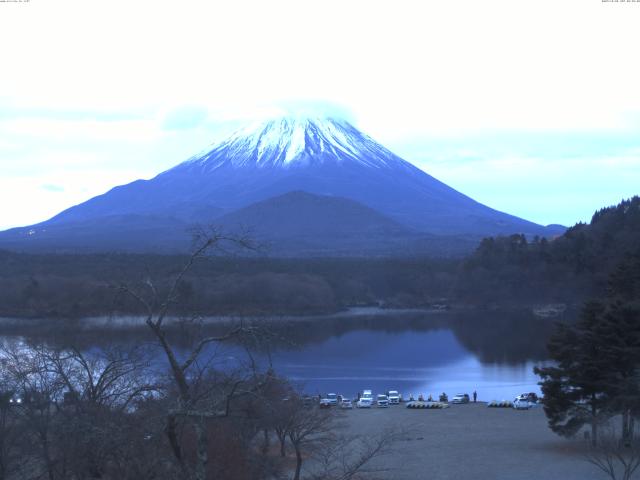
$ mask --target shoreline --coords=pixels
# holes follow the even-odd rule
[[[486,314],[491,313],[501,313],[528,314],[537,319],[560,319],[574,311],[575,306],[562,304],[545,304],[514,306],[497,305],[485,306],[456,304],[444,307],[412,307],[408,308],[375,306],[349,306],[334,312],[302,314],[227,314],[196,316],[166,316],[166,324],[173,326],[188,321],[196,320],[207,326],[217,326],[245,321],[252,322],[300,323],[321,320],[378,318],[389,317],[401,317],[413,315],[425,315],[434,316],[461,313],[474,312]],[[12,328],[42,326],[62,326],[71,324],[77,327],[116,328],[126,329],[135,328],[144,324],[145,315],[121,314],[117,315],[98,315],[66,318],[56,317],[22,317],[0,316],[0,332],[5,328]]]
[[[416,315],[439,315],[451,313],[452,310],[431,309],[423,308],[393,308],[389,309],[380,307],[350,307],[344,310],[328,314],[292,315],[218,315],[195,317],[195,320],[206,326],[222,326],[239,322],[248,322],[303,323],[309,321],[344,319],[375,318]],[[144,326],[145,315],[127,315],[86,317],[74,319],[42,318],[30,318],[0,317],[0,331],[7,327],[12,328],[43,326],[55,326],[62,327],[67,326],[100,328],[133,329]],[[167,326],[178,326],[185,321],[193,320],[186,317],[170,316],[165,319]]]

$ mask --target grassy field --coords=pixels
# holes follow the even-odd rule
[[[584,459],[584,442],[579,440],[568,440],[558,437],[548,429],[542,407],[524,411],[488,408],[483,402],[478,404],[454,405],[444,410],[410,410],[401,405],[385,409],[355,410],[344,412],[345,433],[356,435],[373,435],[390,426],[395,426],[406,430],[394,447],[392,453],[376,460],[377,465],[388,468],[388,472],[377,474],[377,478],[400,480],[498,479],[511,480],[568,480],[605,479],[604,475]]]

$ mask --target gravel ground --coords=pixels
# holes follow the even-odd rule
[[[581,441],[564,439],[555,435],[548,429],[542,408],[520,411],[509,409],[487,408],[483,402],[478,404],[454,405],[444,410],[413,410],[401,405],[383,409],[356,409],[345,412],[344,421],[347,434],[364,435],[376,434],[393,425],[408,430],[395,445],[392,453],[376,461],[390,470],[375,478],[402,480],[494,479],[517,480],[533,479],[546,480],[582,480],[607,478],[584,459]]]

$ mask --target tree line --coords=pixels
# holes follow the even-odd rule
[[[203,315],[264,315],[333,313],[349,306],[374,305],[404,308],[426,307],[443,302],[479,306],[505,305],[516,306],[546,303],[579,304],[589,298],[604,295],[608,276],[625,255],[637,253],[640,243],[640,197],[634,197],[617,205],[599,210],[588,224],[578,223],[556,239],[528,238],[521,234],[483,239],[473,254],[464,259],[404,258],[278,258],[261,255],[214,256],[192,268],[180,286],[182,312],[197,312]],[[185,256],[108,253],[87,255],[27,254],[0,251],[0,317],[80,318],[115,312],[125,314],[142,314],[144,309],[130,297],[121,296],[114,302],[112,286],[147,275],[157,278],[158,288],[167,288],[175,272],[174,266],[185,261]]]
[[[386,258],[353,258],[295,259],[237,256],[211,256],[188,272],[180,286],[181,301],[175,310],[182,313],[197,312],[203,315],[264,315],[333,313],[348,306],[379,305],[415,307],[426,306],[447,296],[456,273],[457,262],[450,260],[419,258],[394,259]],[[174,267],[188,260],[185,256],[110,254],[80,255],[34,255],[0,251],[0,317],[81,318],[115,312],[125,314],[143,314],[143,308],[128,296],[121,296],[114,300],[113,288],[121,283],[140,279],[149,275],[157,279],[158,288],[167,288],[176,272]]]
[[[602,296],[607,292],[609,274],[628,256],[640,252],[640,197],[636,196],[617,205],[599,210],[593,216],[589,224],[580,223],[568,229],[563,235],[551,240],[537,237],[530,239],[518,234],[509,236],[483,239],[475,253],[463,262],[455,287],[455,297],[474,303],[504,303],[506,298],[516,304],[536,302],[581,303],[589,298]]]

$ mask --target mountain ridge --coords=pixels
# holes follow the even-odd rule
[[[408,229],[431,235],[480,237],[490,235],[521,233],[531,236],[555,235],[557,231],[490,208],[453,189],[399,157],[345,121],[332,119],[284,118],[245,128],[231,135],[205,152],[194,156],[149,180],[139,180],[113,188],[108,192],[66,210],[40,224],[0,233],[0,248],[9,235],[15,244],[16,237],[32,231],[37,234],[55,225],[64,226],[71,231],[97,219],[109,217],[127,219],[121,227],[114,227],[112,235],[126,236],[132,216],[149,220],[152,228],[160,217],[188,225],[215,223],[215,220],[245,207],[292,192],[301,191],[326,198],[337,197],[357,202]],[[162,235],[153,239],[156,245],[162,242]],[[176,233],[167,232],[167,239]]]

